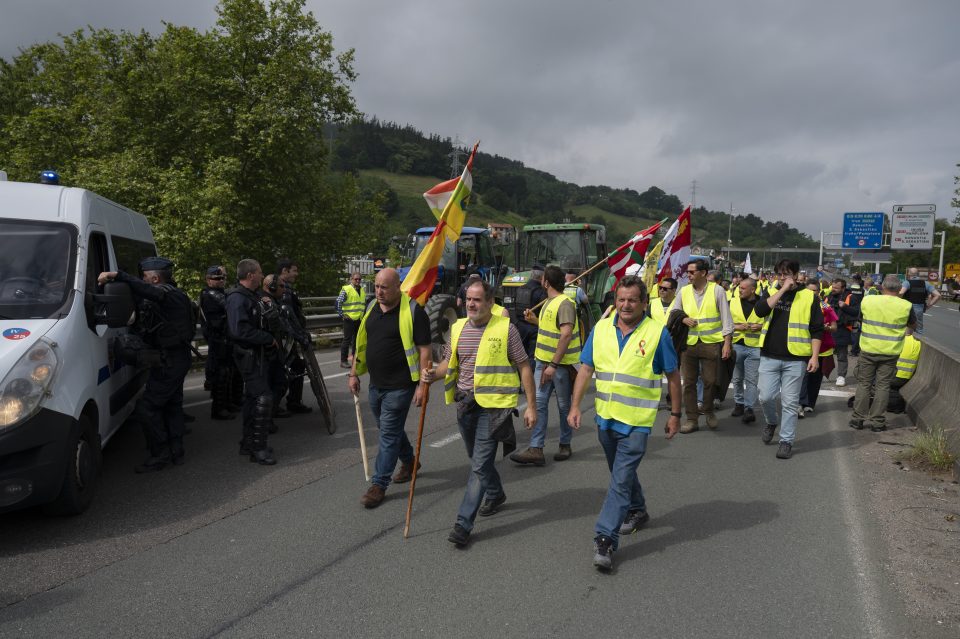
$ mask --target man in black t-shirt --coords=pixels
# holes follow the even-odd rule
[[[359,374],[370,371],[369,403],[379,428],[379,448],[371,485],[360,500],[366,508],[375,508],[382,502],[398,459],[403,464],[392,480],[397,483],[409,481],[413,473],[414,451],[404,429],[411,399],[420,406],[423,385],[419,383],[421,370],[432,368],[431,336],[429,318],[421,307],[400,290],[400,277],[395,269],[384,269],[377,274],[375,282],[376,300],[368,306],[358,328],[354,363],[348,378],[348,387],[355,396],[360,394]]]

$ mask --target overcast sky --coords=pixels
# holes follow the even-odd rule
[[[470,142],[480,138],[482,150],[516,159],[568,181],[644,190],[654,184],[688,202],[695,179],[697,205],[784,220],[819,239],[820,230],[840,230],[843,211],[890,211],[892,204],[937,204],[938,217],[955,217],[950,206],[960,149],[960,0],[655,1],[651,0],[486,0],[479,2],[408,0],[308,0],[307,6],[334,37],[336,49],[356,48],[355,100],[364,113]],[[214,24],[213,0],[0,0],[0,57],[11,58],[22,47],[88,25],[118,29],[158,31],[164,21],[206,29]]]

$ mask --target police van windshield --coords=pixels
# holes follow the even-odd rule
[[[76,255],[75,247],[76,230],[68,225],[5,219],[0,219],[0,319],[34,319],[58,316],[73,287]]]

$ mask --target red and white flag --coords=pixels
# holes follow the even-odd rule
[[[664,241],[659,266],[658,281],[669,276],[676,279],[679,287],[685,285],[688,281],[686,268],[690,258],[691,246],[691,230],[690,221],[691,209],[688,205],[668,231]]]
[[[615,279],[614,288],[630,266],[636,264],[642,264],[644,257],[655,234],[661,225],[662,221],[636,234],[627,242],[608,255],[606,259],[611,274]]]

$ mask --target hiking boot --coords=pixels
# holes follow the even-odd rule
[[[885,424],[883,425],[875,425],[871,426],[871,431],[874,432],[882,432],[887,430],[887,428]]]
[[[465,529],[459,524],[455,524],[448,536],[448,541],[461,548],[467,545],[471,533]]]
[[[542,448],[528,448],[521,452],[517,452],[513,453],[509,456],[511,460],[519,464],[531,464],[537,466],[545,466],[545,461]]]
[[[737,403],[731,413],[731,417],[738,417],[743,415],[745,411],[744,405]]]
[[[558,451],[552,458],[556,461],[564,461],[568,459],[572,456],[572,450],[570,444],[560,444]]]
[[[362,495],[361,500],[362,505],[366,508],[371,509],[375,508],[381,504],[385,497],[385,489],[377,484],[371,484],[367,491]]]
[[[500,508],[506,501],[506,496],[504,494],[495,499],[485,499],[482,504],[477,514],[485,517],[490,516],[498,512]]]
[[[278,462],[272,456],[272,449],[266,447],[265,449],[250,451],[249,461],[254,462],[260,465],[274,465]]]
[[[792,455],[792,445],[790,442],[780,441],[776,455],[777,459],[790,459]]]
[[[401,462],[401,466],[392,479],[393,482],[399,484],[411,481],[413,468],[413,460],[409,462]],[[418,464],[417,468],[418,472],[422,468],[422,464]]]
[[[595,538],[595,552],[593,561],[593,565],[599,570],[606,572],[612,570],[613,540],[609,537],[604,535],[600,535]]]
[[[680,432],[685,434],[694,432],[699,430],[698,421],[688,420],[680,427]]]
[[[756,417],[753,408],[745,408],[743,416],[740,420],[745,424],[751,423],[756,421]]]
[[[777,426],[776,424],[770,425],[771,424],[766,424],[763,429],[761,439],[764,444],[770,444],[773,438]]]
[[[851,419],[848,426],[857,430],[861,430],[865,427],[862,419]]]
[[[630,511],[624,521],[621,525],[619,531],[619,535],[628,535],[636,532],[649,521],[650,517],[648,513],[645,511]]]
[[[706,423],[708,427],[712,430],[716,430],[719,424],[718,419],[714,413],[710,412],[705,415]]]
[[[312,408],[302,403],[289,403],[288,401],[287,406],[288,411],[295,414],[306,414],[312,412]]]

